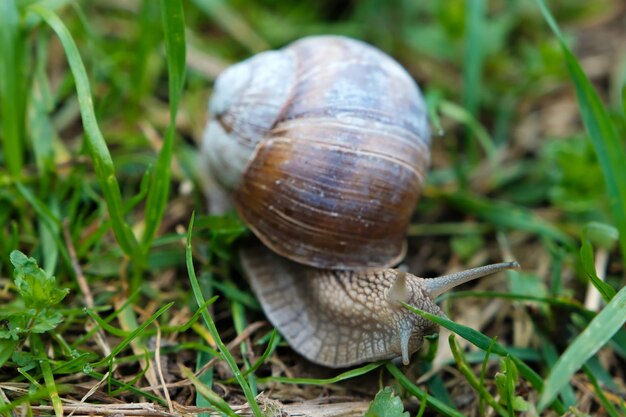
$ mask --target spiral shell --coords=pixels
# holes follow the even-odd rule
[[[387,55],[361,42],[337,36],[320,36],[302,39],[281,50],[262,53],[229,68],[218,78],[210,105],[210,118],[204,141],[204,152],[210,173],[218,183],[229,191],[237,211],[260,240],[276,253],[296,262],[320,268],[355,269],[391,266],[404,256],[405,234],[418,198],[429,162],[429,132],[424,101],[418,87],[402,67]]]

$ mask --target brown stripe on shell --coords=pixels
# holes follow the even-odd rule
[[[291,130],[281,132],[276,138],[263,142],[245,173],[241,185],[234,195],[236,206],[241,216],[261,240],[276,252],[298,262],[322,268],[363,268],[392,265],[403,257],[405,233],[421,188],[424,172],[416,167],[424,166],[424,157],[417,147],[393,146],[400,142],[387,132],[375,132],[360,130],[350,125],[340,129],[317,122],[305,128],[301,122],[297,128],[296,138],[278,136],[291,133]]]

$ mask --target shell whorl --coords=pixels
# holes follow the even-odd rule
[[[214,93],[209,104],[209,119],[204,136],[202,153],[210,175],[226,190],[234,190],[239,184],[253,153],[261,140],[265,137],[275,124],[290,94],[295,73],[294,68],[294,61],[291,54],[280,51],[269,51],[257,55],[247,60],[229,67],[217,79],[214,88]]]

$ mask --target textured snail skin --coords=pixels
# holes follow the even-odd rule
[[[344,269],[362,269],[395,265],[404,257],[405,233],[418,198],[429,162],[429,132],[424,101],[416,84],[401,66],[377,49],[358,41],[336,36],[322,36],[302,39],[281,50],[259,54],[226,70],[217,80],[210,106],[210,121],[205,135],[204,151],[207,168],[218,183],[230,193],[239,214],[259,239],[275,252],[299,263],[321,268]]]
[[[407,365],[409,356],[420,348],[424,336],[436,332],[437,325],[406,310],[399,302],[405,302],[436,315],[442,315],[440,308],[432,301],[426,289],[425,280],[406,273],[406,282],[402,284],[406,294],[394,294],[392,290],[400,272],[393,269],[381,269],[373,271],[351,271],[321,270],[297,264],[274,254],[265,247],[244,248],[241,254],[242,265],[247,275],[254,278],[249,281],[268,318],[280,331],[292,348],[312,362],[333,368],[350,366],[365,362],[401,357]]]
[[[424,337],[435,332],[437,327],[434,323],[414,314],[404,308],[403,302],[435,315],[443,316],[442,310],[433,302],[436,297],[454,287],[475,279],[509,269],[516,269],[520,267],[516,261],[488,265],[434,278],[427,279],[393,269],[377,269],[361,271],[323,270],[298,264],[276,255],[262,245],[243,248],[240,253],[241,264],[267,316],[274,326],[279,329],[292,348],[312,362],[334,368],[350,366],[365,362],[401,357],[404,364],[408,366],[410,356],[421,347]]]

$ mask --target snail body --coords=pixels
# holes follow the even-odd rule
[[[302,39],[278,51],[264,52],[229,68],[217,79],[209,108],[209,119],[203,140],[202,165],[206,172],[210,211],[219,214],[232,205],[262,244],[241,250],[241,264],[268,317],[294,349],[311,361],[335,368],[399,356],[408,364],[410,354],[419,348],[425,335],[434,332],[436,325],[405,310],[404,302],[435,314],[443,314],[433,300],[442,290],[476,277],[513,266],[507,263],[429,280],[389,268],[404,258],[406,233],[430,160],[427,110],[418,87],[405,70],[389,56],[362,42],[335,36],[319,36]]]
[[[392,289],[398,280],[398,275],[406,274],[394,269],[379,269],[367,271],[337,270],[322,270],[298,264],[281,257],[262,247],[244,249],[241,258],[244,270],[250,279],[251,285],[269,319],[280,331],[292,348],[310,360],[329,367],[340,367],[395,357],[403,357],[403,362],[408,363],[410,354],[420,348],[423,336],[436,332],[436,324],[409,312],[401,306],[401,301],[438,315],[443,313],[428,295],[423,279],[415,277],[410,279],[400,278],[399,294],[394,294]]]

